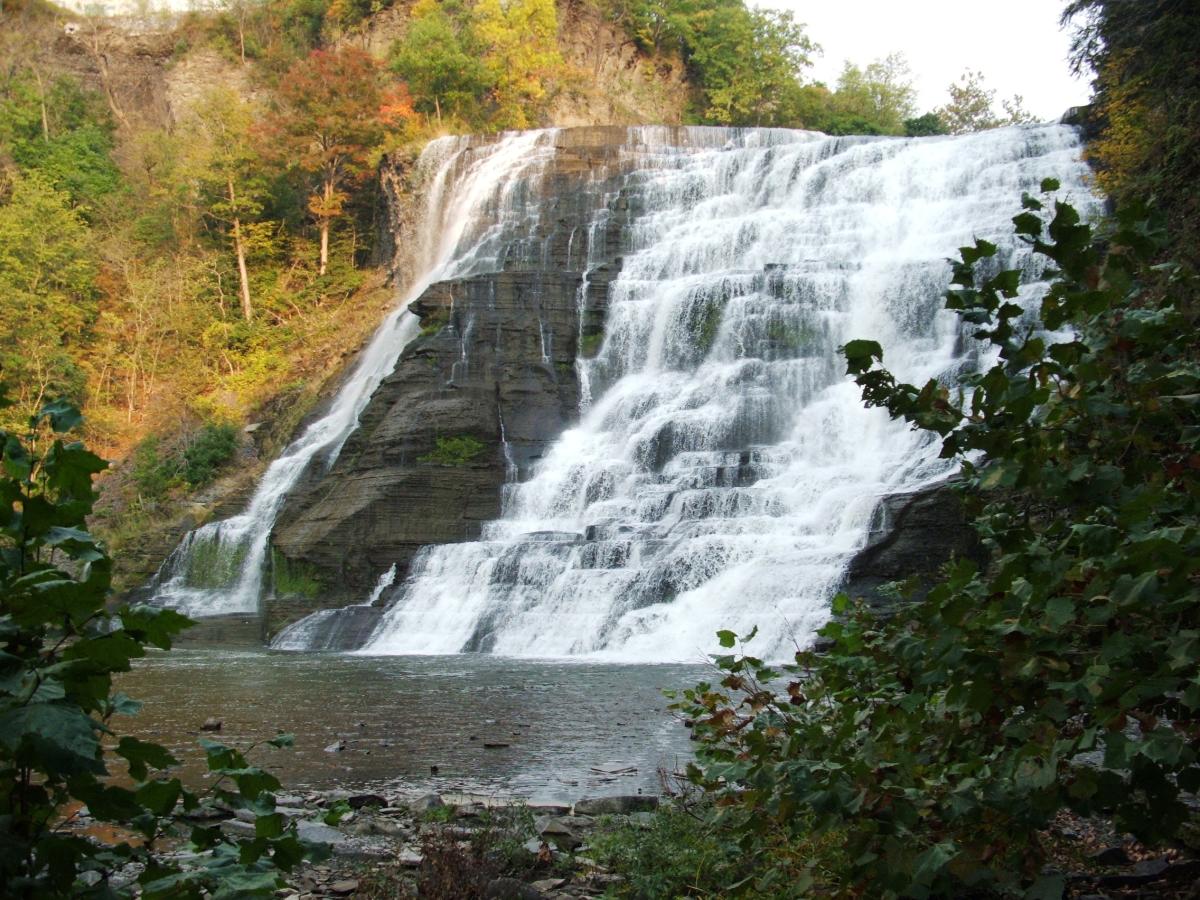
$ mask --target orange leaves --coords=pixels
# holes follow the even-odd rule
[[[416,120],[417,115],[413,105],[413,100],[407,86],[403,84],[399,84],[387,91],[383,96],[381,105],[379,109],[379,120],[389,127],[403,127]]]

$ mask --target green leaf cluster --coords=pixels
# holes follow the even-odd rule
[[[983,240],[961,250],[946,301],[976,340],[992,345],[996,363],[951,387],[932,381],[920,387],[900,382],[881,365],[882,347],[871,340],[850,341],[843,352],[866,401],[940,438],[943,456],[957,460],[988,564],[952,563],[924,599],[914,600],[908,584],[886,619],[842,595],[834,601],[835,618],[821,631],[828,650],[803,652],[778,672],[743,654],[717,657],[723,680],[687,691],[680,705],[694,721],[701,752],[691,775],[730,810],[730,823],[748,849],[769,826],[844,836],[846,884],[876,896],[961,896],[977,891],[1059,897],[1063,878],[1041,874],[1045,850],[1038,835],[1061,810],[1112,817],[1116,828],[1152,845],[1175,837],[1190,816],[1183,797],[1200,789],[1200,457],[1200,370],[1196,350],[1196,276],[1159,258],[1166,239],[1158,219],[1141,209],[1126,209],[1099,234],[1045,182],[1043,197],[1026,196],[1013,226],[1049,268],[1050,281],[1035,318],[1018,302],[1022,273],[997,268],[997,247]],[[736,635],[724,632],[721,646],[733,648]]]
[[[208,423],[193,432],[181,446],[166,450],[157,436],[152,435],[139,444],[132,456],[130,475],[143,499],[153,500],[163,498],[174,486],[181,485],[194,489],[210,483],[235,456],[239,445],[239,433],[236,427],[228,423]]]
[[[47,184],[69,196],[71,204],[89,212],[94,210],[97,203],[118,188],[120,175],[110,155],[114,143],[111,117],[97,94],[83,89],[76,80],[61,76],[52,79],[37,70],[14,67],[0,77],[0,147],[10,159],[26,173],[39,175]]]
[[[274,809],[277,779],[249,763],[244,752],[212,742],[203,743],[214,785],[201,796],[168,772],[177,761],[162,746],[118,734],[113,717],[137,713],[139,704],[113,689],[113,675],[125,671],[152,646],[165,650],[189,621],[174,611],[141,605],[108,607],[111,559],[85,525],[95,497],[91,481],[107,464],[66,435],[82,421],[68,403],[47,404],[23,432],[0,431],[0,891],[7,897],[33,898],[79,896],[156,898],[269,895],[283,885],[282,874],[311,852]],[[252,810],[256,824],[255,837],[231,840],[217,827],[189,824],[189,814],[217,807]],[[84,829],[82,812],[91,820],[115,827],[114,836],[95,838]],[[186,865],[165,851],[183,844],[197,855]],[[290,736],[281,735],[266,743],[278,747],[290,745]]]
[[[483,443],[468,435],[436,438],[434,450],[417,458],[418,462],[447,466],[464,466],[476,458],[486,449]]]

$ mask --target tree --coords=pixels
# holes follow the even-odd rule
[[[554,0],[476,0],[472,13],[473,31],[484,51],[483,61],[487,72],[495,109],[491,117],[493,126],[504,128],[524,128],[535,122],[548,97],[548,83],[560,73],[563,63],[557,42],[558,29],[557,8]]]
[[[69,194],[53,186],[43,174],[14,175],[7,184],[8,200],[0,208],[0,323],[0,366],[16,393],[20,417],[28,416],[51,393],[81,399],[84,387],[78,356],[95,314],[95,280],[97,267],[90,233],[78,210],[72,208]]]
[[[95,94],[81,88],[77,81],[65,77],[51,78],[43,74],[36,65],[10,73],[0,87],[0,154],[24,171],[40,171],[54,186],[68,191],[73,203],[89,213],[99,200],[117,188],[119,173],[110,156],[113,144],[111,119]]]
[[[1019,94],[1002,102],[1003,115],[994,110],[995,91],[985,87],[983,74],[977,71],[965,70],[956,83],[948,87],[950,101],[935,112],[951,134],[962,134],[1011,125],[1029,124],[1037,120],[1023,108],[1023,99]]]
[[[348,47],[339,50],[315,51],[293,65],[284,77],[279,90],[279,105],[266,126],[284,163],[302,173],[314,189],[309,198],[308,209],[317,222],[320,234],[320,275],[327,272],[329,253],[329,233],[332,222],[343,214],[347,188],[371,176],[370,155],[386,133],[383,111],[389,103],[380,87],[378,65],[363,51]]]
[[[796,104],[802,71],[810,65],[816,46],[788,11],[754,9],[737,16],[712,18],[703,33],[705,40],[694,47],[692,59],[705,73],[708,107],[705,114],[709,120],[736,125],[786,125]]]
[[[188,790],[167,771],[178,763],[163,746],[118,734],[114,717],[135,714],[140,704],[113,688],[113,674],[128,671],[132,659],[145,655],[146,645],[166,649],[189,621],[172,610],[124,604],[110,610],[107,604],[112,563],[103,546],[88,533],[86,521],[96,496],[91,481],[107,464],[66,435],[83,421],[70,405],[53,402],[31,419],[25,431],[0,431],[0,884],[6,898],[49,898],[89,896],[159,900],[213,896],[270,896],[285,883],[280,874],[319,850],[298,840],[295,827],[274,811],[278,779],[247,762],[246,754],[212,741],[202,741],[215,782],[206,796]],[[246,810],[255,822],[255,837],[231,840],[218,828],[186,823],[181,813],[202,808],[208,817],[219,807]],[[117,836],[103,843],[87,838],[76,822],[81,804],[96,821],[115,826]],[[165,854],[168,839],[194,854],[187,864]],[[119,758],[129,780],[114,781],[109,766]],[[289,735],[266,742],[278,748],[291,744]]]
[[[902,53],[893,53],[882,59],[875,60],[863,70],[847,61],[839,78],[833,98],[833,109],[837,117],[855,119],[868,123],[881,134],[902,134],[905,120],[914,116],[916,94],[908,62]]]
[[[929,112],[920,116],[906,119],[904,123],[904,132],[906,136],[913,137],[944,135],[949,133],[937,112]]]
[[[246,258],[252,223],[263,211],[262,197],[266,194],[265,174],[261,158],[255,145],[252,108],[231,89],[215,88],[198,103],[190,129],[191,167],[198,185],[199,199],[205,214],[227,230],[236,261],[243,317],[248,323],[253,317],[253,306]]]
[[[483,61],[478,39],[472,29],[468,9],[460,2],[441,3],[434,0],[421,0],[413,6],[408,27],[403,39],[395,44],[391,51],[391,67],[408,85],[418,110],[435,115],[441,127],[443,114],[460,117],[469,122],[476,120],[480,102],[491,86],[488,70]]]
[[[1200,70],[1182,60],[1191,60],[1200,38],[1200,7],[1180,0],[1148,0],[1139,4],[1113,0],[1071,0],[1064,13],[1063,24],[1077,25],[1071,61],[1077,73],[1089,70],[1093,76],[1093,105],[1084,117],[1099,133],[1086,152],[1096,164],[1097,179],[1105,191],[1120,201],[1155,196],[1168,217],[1175,241],[1174,252],[1194,263],[1200,262],[1200,197],[1190,186],[1200,182],[1200,102]]]

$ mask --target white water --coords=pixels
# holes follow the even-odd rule
[[[264,588],[269,535],[287,494],[312,463],[331,467],[379,383],[393,370],[401,352],[419,333],[418,319],[406,309],[431,283],[498,266],[497,255],[505,249],[498,243],[506,213],[515,210],[510,196],[516,186],[527,184],[549,157],[554,132],[513,133],[481,146],[466,138],[445,138],[430,143],[418,163],[425,185],[425,214],[414,238],[423,245],[414,256],[420,261],[406,296],[373,336],[353,372],[330,405],[328,413],[310,425],[267,469],[244,513],[192,530],[165,562],[153,585],[153,601],[198,617],[257,611]]]
[[[803,132],[630,129],[639,163],[625,181],[625,193],[642,198],[620,276],[611,284],[605,340],[597,359],[579,363],[588,406],[579,425],[563,435],[523,484],[506,486],[502,518],[489,524],[479,542],[434,546],[420,552],[363,653],[436,654],[475,650],[518,656],[595,656],[617,660],[688,661],[713,648],[716,629],[761,629],[755,652],[774,659],[811,640],[854,552],[863,546],[880,497],[915,490],[948,475],[936,443],[862,404],[837,348],[854,337],[880,340],[888,367],[906,380],[946,379],[979,362],[980,346],[960,332],[956,317],[940,308],[950,275],[946,259],[978,235],[1001,244],[1003,264],[1038,274],[1010,228],[1022,191],[1036,192],[1043,177],[1057,177],[1085,210],[1091,202],[1074,130],[1042,125],[946,139],[835,139]],[[591,262],[594,227],[587,229],[588,249],[569,251]],[[1026,303],[1039,296],[1034,284],[1022,292]],[[686,147],[668,145],[674,133]]]
[[[334,624],[331,620],[340,617],[345,618],[345,608],[318,610],[292,623],[282,630],[270,643],[270,648],[276,650],[297,651],[317,649],[326,649],[320,644],[327,643]],[[385,590],[394,585],[397,574],[397,568],[395,564],[382,574],[366,601],[348,608],[370,608],[379,600]]]

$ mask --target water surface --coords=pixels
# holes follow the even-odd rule
[[[256,758],[291,788],[388,787],[404,790],[467,791],[565,801],[598,794],[658,792],[658,769],[680,769],[690,755],[688,732],[670,711],[661,690],[689,686],[713,674],[703,665],[624,665],[507,659],[484,655],[377,657],[247,651],[182,649],[140,660],[118,687],[145,704],[141,714],[118,724],[120,731],[163,743],[185,762],[184,775],[195,783],[204,770],[197,746],[201,724],[211,716],[224,720],[220,740],[240,746],[283,730],[296,735],[293,751],[264,750]],[[339,740],[346,743],[343,752],[325,751]],[[633,774],[605,774],[635,766]],[[485,748],[484,742],[509,746]]]

